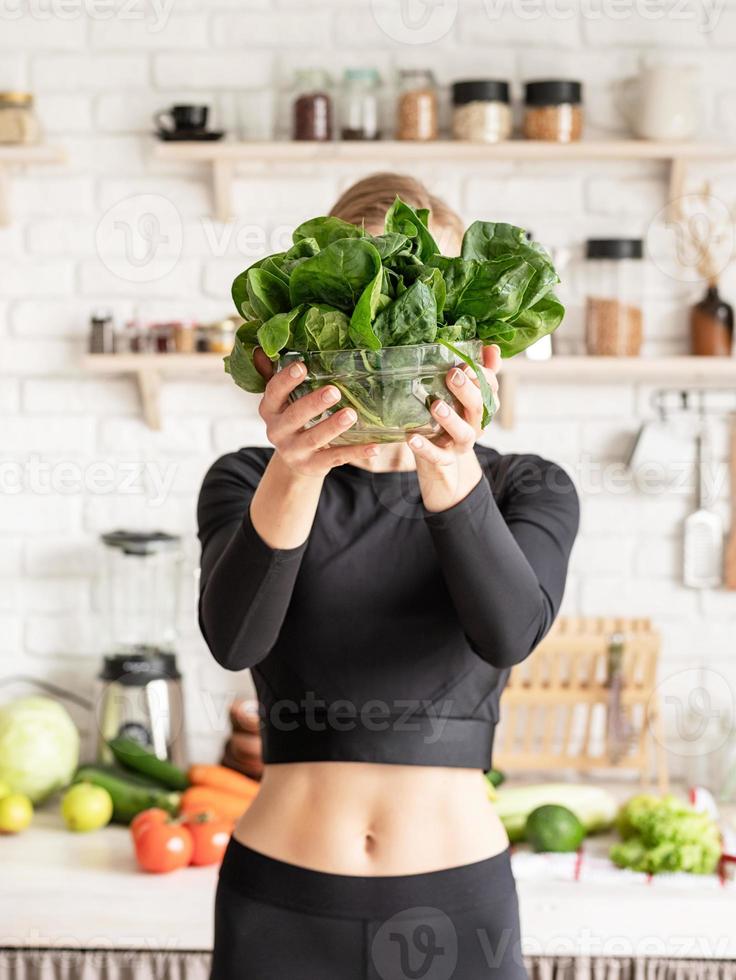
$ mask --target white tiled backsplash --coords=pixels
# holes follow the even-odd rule
[[[176,101],[209,101],[220,123],[262,139],[282,124],[274,116],[283,100],[271,94],[297,66],[325,65],[337,76],[346,65],[376,65],[387,78],[401,65],[430,65],[443,84],[461,76],[509,77],[516,83],[540,75],[578,77],[585,81],[588,125],[598,136],[622,134],[612,82],[657,59],[701,65],[703,136],[736,140],[736,3],[617,3],[624,16],[612,16],[605,1],[526,4],[471,1],[441,4],[450,27],[428,45],[396,42],[385,29],[389,0],[232,0],[174,0],[173,4],[71,2],[56,8],[52,0],[0,10],[0,88],[31,88],[49,140],[67,147],[69,164],[19,173],[12,182],[13,225],[0,231],[0,449],[4,460],[23,465],[23,489],[16,493],[18,469],[6,469],[0,515],[0,671],[35,674],[82,691],[89,690],[101,653],[96,623],[97,534],[117,526],[146,526],[185,533],[188,547],[180,655],[188,686],[190,729],[215,751],[225,727],[227,698],[249,684],[213,664],[196,627],[192,571],[196,563],[194,500],[202,475],[216,455],[263,438],[253,398],[216,379],[167,382],[162,393],[163,430],[145,428],[132,380],[89,377],[79,369],[90,309],[102,305],[123,319],[138,305],[142,316],[216,316],[228,310],[231,277],[257,257],[259,244],[329,207],[339,190],[371,167],[331,170],[323,165],[266,168],[234,187],[238,221],[227,227],[210,220],[207,176],[194,165],[158,163],[152,156],[152,113]],[[690,492],[644,495],[628,485],[621,464],[641,420],[650,415],[650,389],[639,385],[521,386],[513,431],[490,430],[486,439],[503,451],[533,450],[563,462],[583,490],[583,518],[564,605],[567,614],[651,615],[664,634],[664,689],[683,702],[682,671],[698,665],[716,711],[728,706],[736,693],[736,594],[686,591],[680,584],[679,525],[693,503]],[[560,348],[579,350],[582,342],[580,244],[587,236],[643,235],[665,202],[666,174],[660,164],[619,163],[518,165],[478,164],[421,167],[415,172],[467,218],[506,219],[531,228],[540,241],[573,251],[564,294],[570,313],[559,334]],[[124,219],[142,194],[174,206],[175,237],[161,244],[161,277],[140,284],[114,275],[96,250],[95,235],[99,220]],[[687,348],[687,308],[700,289],[650,267],[646,290],[646,354],[683,353]],[[714,423],[722,513],[727,517],[726,421]],[[718,165],[714,185],[725,202],[736,205],[736,177],[731,166]],[[153,463],[164,491],[139,475]],[[723,279],[724,294],[736,303],[736,276]],[[168,248],[176,248],[181,234],[181,256],[170,262]]]

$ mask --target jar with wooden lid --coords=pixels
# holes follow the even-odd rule
[[[499,142],[510,138],[512,127],[509,87],[508,82],[489,79],[456,81],[452,87],[452,100],[453,104],[452,125],[453,137],[458,140],[489,143]]]
[[[567,80],[540,80],[527,83],[525,87],[525,107],[523,133],[526,139],[567,143],[581,140],[583,128],[582,82]]]
[[[333,99],[330,79],[327,73],[320,69],[302,69],[295,73],[292,91],[292,139],[302,141],[330,141],[333,137]]]
[[[399,77],[399,85],[396,139],[403,140],[431,141],[438,138],[438,88],[432,71],[421,69],[400,70]]]
[[[0,144],[31,144],[36,143],[40,140],[41,134],[39,122],[35,114],[33,95],[29,93],[8,91],[0,92]]]
[[[643,242],[639,239],[590,239],[586,246],[586,312],[585,325],[587,354],[602,356],[636,356],[640,354],[643,338],[643,315],[642,306],[643,280]]]

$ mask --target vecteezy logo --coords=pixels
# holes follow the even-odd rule
[[[736,714],[736,698],[725,678],[715,670],[704,668],[687,668],[664,677],[655,690],[662,719],[661,728],[657,723],[656,715],[657,703],[651,701],[647,706],[647,720],[655,739],[659,740],[659,731],[667,732],[666,747],[670,753],[686,758],[703,757],[720,749],[734,733]]]
[[[160,195],[143,194],[132,196],[117,202],[105,212],[97,225],[95,239],[98,255],[108,270],[123,280],[141,283],[157,281],[170,273],[176,265],[181,255],[183,243],[183,233],[181,215],[170,199]]]
[[[717,278],[731,261],[736,251],[736,240],[732,212],[724,202],[714,195],[707,184],[701,193],[687,194],[672,201],[659,211],[650,222],[646,235],[647,253],[657,267],[669,277],[682,282],[695,283]]]
[[[447,915],[435,908],[413,908],[398,913],[383,923],[374,936],[371,948],[371,955],[375,971],[382,980],[450,980],[457,964],[457,935],[454,925]]]
[[[452,29],[457,16],[459,0],[402,0],[387,3],[383,0],[370,0],[374,18],[381,30],[389,37],[398,42],[415,45],[432,43],[441,39]]]

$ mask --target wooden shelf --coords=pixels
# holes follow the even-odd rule
[[[513,424],[515,393],[519,382],[553,384],[573,381],[577,384],[619,384],[650,383],[684,388],[736,387],[736,358],[716,357],[617,358],[613,357],[556,356],[547,361],[533,361],[520,356],[506,362],[499,376],[501,409],[497,418],[501,426],[509,429]],[[117,355],[86,355],[82,364],[86,371],[103,374],[132,374],[137,380],[144,417],[149,427],[160,429],[159,391],[164,377],[220,377],[226,380],[221,354],[123,354]]]
[[[519,356],[505,363],[499,377],[499,394],[501,405],[498,418],[503,428],[513,427],[515,395],[519,380],[532,383],[621,384],[650,383],[668,387],[697,388],[732,387],[736,390],[736,357],[710,357],[678,356],[653,358],[633,357],[555,356],[547,361],[535,361]]]
[[[44,144],[14,145],[0,145],[0,226],[7,226],[11,219],[9,202],[10,192],[9,168],[37,164],[51,164],[64,163],[66,159],[66,154],[63,148]]]
[[[571,163],[596,160],[621,161],[663,161],[670,167],[669,199],[674,200],[683,193],[687,163],[692,161],[736,159],[736,144],[684,142],[660,142],[630,139],[626,140],[594,140],[565,144],[538,141],[514,140],[491,144],[450,141],[416,142],[409,141],[341,142],[243,142],[229,141],[205,143],[201,142],[157,143],[154,154],[161,160],[207,164],[211,169],[214,211],[217,220],[226,221],[232,218],[232,184],[237,166],[317,163],[350,165],[372,163],[383,166],[387,162],[416,166],[441,162],[468,163],[491,163],[501,161],[553,162],[558,161]]]
[[[86,371],[103,374],[129,374],[135,377],[139,392],[143,416],[148,426],[156,431],[161,428],[160,406],[159,399],[162,377],[211,377],[218,374],[225,376],[222,354],[203,354],[89,354],[84,357],[83,366]]]

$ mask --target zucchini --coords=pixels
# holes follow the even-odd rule
[[[117,737],[106,742],[117,762],[124,768],[148,777],[171,790],[182,791],[190,785],[186,773],[168,761],[160,759],[154,754],[132,739],[123,737]]]
[[[139,812],[154,807],[161,808],[174,815],[178,812],[181,794],[171,792],[152,781],[139,776],[132,775],[116,766],[98,765],[85,765],[78,768],[73,782],[88,782],[105,789],[110,795],[113,805],[113,822],[128,824]]]

